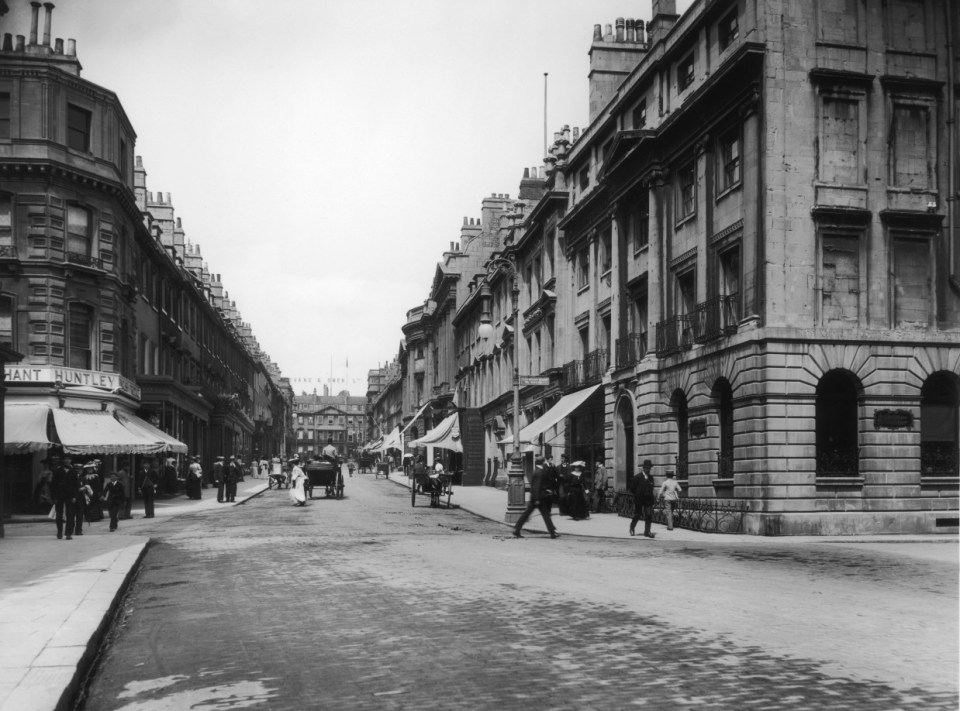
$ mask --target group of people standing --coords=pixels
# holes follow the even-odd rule
[[[552,520],[552,505],[559,502],[559,513],[575,520],[589,518],[589,510],[585,491],[591,488],[584,480],[585,463],[581,461],[575,462],[568,467],[566,455],[562,455],[560,468],[555,467],[550,458],[537,455],[534,461],[534,468],[530,483],[530,496],[526,508],[514,526],[514,537],[522,538],[521,529],[535,509],[540,512],[551,538],[559,537]],[[644,537],[653,538],[657,535],[651,531],[654,506],[658,498],[664,500],[667,523],[667,530],[673,530],[674,514],[679,502],[681,488],[672,471],[667,473],[667,478],[656,493],[651,460],[647,459],[643,463],[641,470],[632,480],[629,487],[634,497],[634,516],[630,523],[629,532],[631,536],[636,535],[636,526],[640,519],[644,519]],[[599,495],[601,489],[597,481],[605,472],[601,465],[597,468],[593,490]],[[605,475],[603,483],[605,489]]]

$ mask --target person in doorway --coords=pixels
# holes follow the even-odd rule
[[[218,455],[212,468],[213,472],[213,482],[217,487],[217,500],[220,504],[225,502],[225,467],[223,455]]]
[[[586,468],[585,462],[581,461],[577,461],[571,464],[571,473],[568,485],[567,504],[567,513],[573,520],[589,519],[589,510],[586,498],[584,479],[584,472]]]
[[[607,482],[606,470],[602,461],[598,460],[595,465],[593,480],[593,511],[596,513],[602,513],[606,496]]]
[[[306,497],[304,485],[306,477],[298,458],[292,458],[289,463],[291,468],[290,479],[289,495],[294,504],[300,506],[305,506],[306,501]]]
[[[117,473],[110,472],[103,490],[103,497],[108,509],[110,521],[109,531],[113,532],[117,530],[119,515],[126,499],[126,493]],[[121,469],[120,474],[126,474],[125,470]]]
[[[681,490],[680,484],[676,479],[673,471],[668,471],[666,475],[666,479],[661,486],[658,495],[659,499],[663,500],[665,505],[665,511],[667,522],[667,530],[673,530],[675,510],[679,505],[679,497]]]
[[[523,537],[521,532],[522,528],[534,510],[539,510],[551,538],[559,538],[551,517],[551,510],[557,487],[556,477],[545,466],[545,459],[539,455],[535,459],[535,466],[531,480],[530,497],[527,506],[516,523],[514,529],[514,537],[519,538]]]
[[[47,514],[54,505],[52,485],[52,470],[46,465],[51,462],[50,458],[46,458],[41,461],[43,468],[39,479],[34,489],[33,498],[34,508],[36,512]]]
[[[139,490],[144,502],[144,518],[153,518],[155,513],[155,499],[156,491],[159,481],[159,474],[154,460],[149,466],[145,466],[140,479]]]
[[[162,492],[168,495],[172,496],[176,495],[178,488],[178,478],[175,458],[166,458],[163,469],[163,481]],[[160,487],[159,472],[158,473],[158,479],[155,480],[155,488]]]
[[[651,531],[653,508],[655,502],[654,485],[654,479],[652,473],[652,460],[646,459],[643,463],[641,473],[633,479],[631,488],[634,498],[634,516],[630,524],[629,532],[631,536],[635,535],[635,527],[642,515],[645,524],[643,536],[654,539],[655,535]]]

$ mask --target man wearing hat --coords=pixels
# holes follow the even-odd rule
[[[76,500],[79,492],[79,480],[70,455],[65,455],[61,458],[53,454],[51,458],[53,462],[51,486],[53,496],[56,520],[57,539],[64,539],[64,525],[66,521],[66,540],[72,540],[72,535],[76,524],[75,515]]]
[[[235,502],[237,490],[237,484],[240,477],[238,464],[235,456],[231,455],[228,463],[225,468],[225,502]]]
[[[145,462],[144,469],[140,483],[140,490],[144,503],[144,518],[154,518],[156,488],[159,482],[159,474],[155,462],[148,467]]]
[[[545,468],[545,458],[538,454],[535,459],[535,466],[531,480],[530,499],[526,508],[516,523],[514,530],[514,537],[522,539],[521,529],[536,508],[540,512],[551,538],[558,538],[551,516],[551,511],[553,500],[558,488],[555,473]]]
[[[218,455],[212,467],[213,477],[213,482],[217,487],[217,501],[222,504],[225,500],[224,494],[225,492],[224,461],[224,455]]]
[[[109,530],[113,532],[117,530],[119,514],[121,509],[124,505],[127,497],[122,483],[115,472],[110,472],[106,483],[103,490],[103,497],[108,509],[110,520]],[[121,469],[120,473],[125,475],[125,470]]]
[[[652,473],[652,460],[646,459],[643,463],[641,473],[635,477],[631,485],[631,490],[634,496],[635,513],[630,525],[629,532],[631,536],[635,535],[635,527],[642,515],[644,519],[645,527],[643,536],[654,539],[655,535],[651,530],[653,507],[655,502],[654,485],[654,479]]]

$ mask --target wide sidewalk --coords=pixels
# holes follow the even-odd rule
[[[56,539],[54,523],[42,517],[20,517],[4,524],[5,538],[0,539],[0,711],[49,711],[69,708],[85,675],[89,672],[109,623],[151,540],[138,531],[156,525],[158,520],[186,513],[224,509],[239,504],[267,488],[267,480],[249,478],[239,484],[236,504],[218,504],[215,489],[204,489],[200,501],[179,497],[157,500],[154,519],[143,519],[142,501],[133,507],[133,519],[121,520],[117,532],[109,533],[108,520],[84,525],[84,534],[70,541]]]

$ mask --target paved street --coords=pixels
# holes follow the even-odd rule
[[[958,564],[956,543],[815,543],[711,536],[704,542],[635,539],[610,540],[565,536],[555,541],[533,534],[516,541],[504,526],[458,510],[431,510],[421,498],[412,510],[406,488],[367,476],[348,479],[344,500],[314,500],[306,508],[291,507],[286,491],[271,491],[213,517],[198,512],[139,529],[156,539],[122,607],[121,616],[104,649],[85,704],[88,711],[202,708],[233,709],[385,709],[792,708],[958,708]]]

